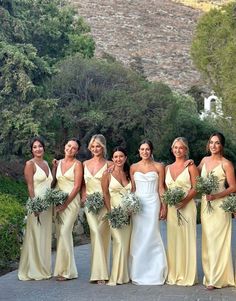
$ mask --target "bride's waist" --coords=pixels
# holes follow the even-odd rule
[[[156,196],[159,194],[157,192],[149,191],[137,191],[134,193],[138,196]]]

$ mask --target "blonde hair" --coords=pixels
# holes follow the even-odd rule
[[[176,142],[181,142],[182,144],[186,149],[186,159],[190,158],[189,157],[189,148],[187,139],[184,137],[179,137],[175,138],[172,144],[171,148],[173,151],[174,146]]]
[[[106,140],[104,136],[101,134],[96,134],[95,136],[94,134],[90,140],[88,147],[88,148],[91,152],[91,147],[94,142],[96,142],[100,145],[101,145],[103,149],[103,153],[104,159],[107,155]]]

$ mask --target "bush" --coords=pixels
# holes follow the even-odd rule
[[[0,194],[0,269],[8,267],[12,262],[18,260],[20,255],[20,246],[22,242],[23,234],[24,221],[25,211],[23,206],[19,204],[18,200],[13,196],[5,194]]]
[[[24,205],[28,197],[28,194],[26,184],[22,181],[18,181],[14,179],[12,179],[8,177],[1,176],[0,179],[0,193],[3,194],[8,194],[12,195],[17,198],[18,202]]]

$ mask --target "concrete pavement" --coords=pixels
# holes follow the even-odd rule
[[[191,287],[185,287],[165,285],[161,286],[137,286],[130,284],[120,285],[113,287],[102,285],[93,284],[89,283],[90,253],[90,245],[75,246],[75,254],[77,266],[79,274],[79,278],[74,280],[62,282],[58,282],[53,279],[41,281],[19,281],[17,278],[17,270],[0,277],[0,301],[11,301],[86,301],[109,301],[125,300],[138,301],[191,301],[236,301],[236,288],[234,287],[219,289],[212,291],[207,291],[201,283]],[[199,282],[202,283],[202,273],[200,253],[201,247],[201,228],[199,224],[198,229],[198,264]],[[234,260],[236,255],[236,222],[234,219],[233,226],[233,244],[232,244]],[[165,222],[161,222],[161,231],[165,243],[166,231]]]

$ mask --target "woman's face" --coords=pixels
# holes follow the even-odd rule
[[[91,145],[90,150],[93,156],[103,156],[103,152],[104,153],[102,145],[97,142],[96,143],[96,139]]]
[[[75,156],[77,153],[79,149],[78,145],[76,141],[71,140],[70,142],[69,140],[65,146],[65,150],[64,148],[65,154],[66,156],[71,157],[75,157]]]
[[[182,142],[178,141],[177,140],[172,148],[173,155],[177,158],[184,158],[182,157],[186,158],[187,154],[187,150],[185,146],[184,146]]]
[[[127,159],[127,158],[124,153],[120,151],[115,151],[117,152],[114,152],[112,159],[112,160],[116,166],[122,167],[125,163]]]
[[[209,142],[209,150],[211,153],[212,154],[216,154],[221,153],[221,152],[223,148],[219,139],[217,136],[213,136],[213,138],[212,136]]]
[[[150,147],[147,143],[144,143],[143,145],[142,143],[139,149],[139,154],[142,159],[149,159],[151,157],[152,153]]]
[[[33,157],[42,157],[44,154],[44,149],[43,145],[38,141],[35,141],[32,146],[32,153]]]

